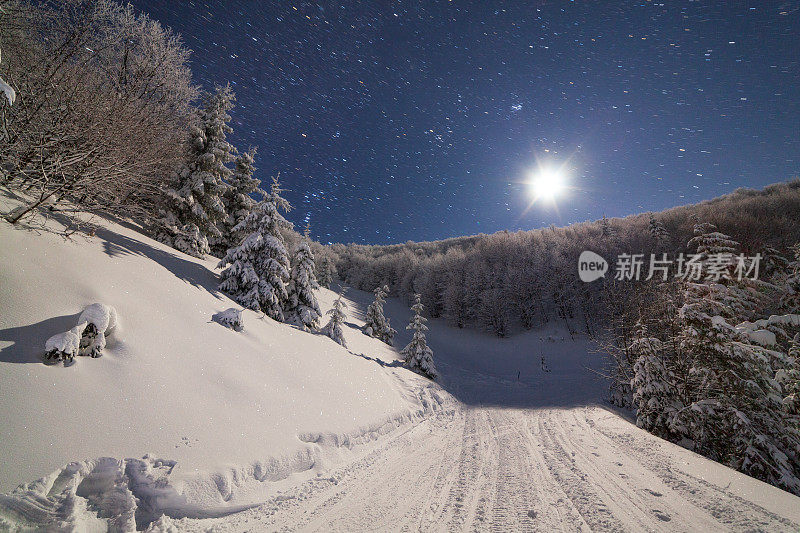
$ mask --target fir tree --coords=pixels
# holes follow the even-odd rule
[[[307,229],[305,237],[298,245],[295,251],[288,289],[287,314],[301,329],[308,331],[316,329],[321,313],[318,303],[312,289],[319,287],[316,281],[314,272],[315,268],[314,257],[308,242],[309,233]]]
[[[211,251],[209,242],[219,242],[222,237],[221,231],[226,215],[222,197],[229,186],[225,183],[231,172],[225,165],[233,160],[234,148],[226,141],[226,134],[232,131],[228,124],[232,118],[227,113],[233,106],[234,96],[231,87],[227,86],[207,95],[199,114],[199,125],[191,128],[187,163],[173,179],[173,187],[167,191],[167,205],[163,211],[159,230],[155,238],[160,241],[193,256],[202,257]]]
[[[266,193],[259,188],[261,181],[254,177],[255,170],[254,161],[257,148],[251,148],[246,152],[239,155],[235,161],[235,167],[229,179],[229,186],[223,198],[227,215],[225,222],[225,243],[228,248],[236,246],[248,235],[240,231],[233,231],[238,226],[255,207],[258,202],[252,195],[257,194],[263,198]]]
[[[289,260],[281,230],[292,228],[291,224],[279,213],[279,209],[288,210],[290,206],[287,201],[280,196],[281,191],[276,178],[273,182],[271,193],[254,208],[233,230],[245,232],[247,236],[240,245],[228,250],[217,268],[225,268],[221,274],[220,290],[228,294],[244,307],[263,312],[275,320],[283,321],[287,297],[287,285],[289,278]]]
[[[796,416],[800,416],[800,332],[794,337],[789,350],[788,355],[791,360],[791,365],[787,371],[783,382],[784,394],[786,395],[783,400],[783,404],[786,411],[791,414]]]
[[[666,433],[668,422],[675,410],[675,402],[673,396],[673,379],[665,364],[663,346],[659,339],[649,336],[647,329],[643,323],[637,322],[635,337],[629,349],[635,358],[631,383],[633,398],[633,404],[636,409],[637,425],[646,430],[662,436]]]
[[[415,313],[406,329],[414,331],[412,339],[410,343],[404,347],[401,353],[404,357],[406,366],[411,370],[426,376],[434,381],[437,378],[438,374],[433,361],[433,352],[427,345],[425,333],[428,329],[424,322],[428,321],[422,315],[424,308],[419,294],[415,294],[415,303],[411,308]]]
[[[729,236],[718,231],[716,227],[710,223],[699,223],[694,226],[693,232],[695,236],[688,243],[689,247],[697,250],[697,253],[702,255],[704,259],[711,255],[730,254],[736,253],[739,247],[739,243],[734,240]]]
[[[384,316],[383,309],[383,305],[388,292],[388,286],[384,285],[383,287],[378,287],[374,290],[375,296],[374,302],[369,305],[366,313],[365,324],[363,328],[364,333],[371,337],[376,338],[393,347],[393,339],[396,332],[390,325],[389,319]]]
[[[796,493],[800,492],[800,459],[797,452],[800,448],[800,433],[786,430],[791,427],[781,406],[781,396],[770,361],[777,353],[751,343],[724,320],[723,313],[726,304],[719,300],[719,284],[689,284],[684,305],[678,314],[683,327],[679,337],[679,349],[690,357],[690,368],[681,393],[686,402],[670,421],[670,430],[692,441],[695,451],[752,476]]]
[[[317,264],[317,281],[322,287],[329,288],[333,280],[333,277],[335,270],[331,261],[327,255],[324,255]]]
[[[347,347],[341,327],[346,318],[344,310],[347,306],[343,299],[344,290],[341,290],[338,295],[337,299],[334,301],[333,306],[326,314],[330,316],[329,322],[322,328],[321,332],[345,348]]]
[[[663,246],[669,244],[670,240],[670,236],[664,225],[660,220],[656,219],[653,213],[650,212],[648,229],[651,236],[659,246]]]
[[[796,258],[789,266],[789,273],[783,287],[783,294],[780,300],[781,307],[785,312],[795,314],[800,314],[800,244],[795,244],[792,249]]]
[[[616,233],[615,229],[611,226],[610,221],[604,214],[601,220],[601,234],[603,238],[613,241],[616,237]]]

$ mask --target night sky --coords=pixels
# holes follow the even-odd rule
[[[656,210],[711,198],[741,187],[759,187],[800,175],[800,0],[773,2],[621,2],[367,1],[356,3],[136,0],[133,4],[182,35],[192,54],[192,67],[197,83],[205,88],[230,82],[237,95],[231,140],[241,150],[257,145],[260,179],[279,173],[294,209],[287,217],[299,226],[310,220],[313,237],[322,242],[392,243],[541,227]],[[570,190],[553,205],[541,202],[532,205],[526,178],[540,163],[568,168]]]

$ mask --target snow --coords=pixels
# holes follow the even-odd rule
[[[257,480],[305,479],[329,465],[321,446],[300,437],[309,434],[339,435],[341,439],[366,439],[410,420],[425,409],[415,391],[416,376],[402,368],[387,368],[354,354],[321,335],[312,335],[246,310],[247,330],[239,334],[210,321],[211,316],[235,304],[216,289],[215,260],[194,259],[145,237],[131,224],[94,219],[99,225],[93,238],[76,234],[69,240],[53,232],[61,227],[55,219],[37,233],[0,221],[0,370],[2,441],[0,452],[0,493],[60,469],[74,461],[92,461],[105,457],[142,459],[147,453],[176,462],[168,478],[172,489],[196,507],[236,507],[263,500],[275,487]],[[78,358],[71,367],[42,365],[44,339],[75,326],[82,307],[95,302],[113,302],[126,326],[110,338],[103,359]],[[398,355],[381,342],[362,335],[359,320],[351,317],[343,332],[352,350],[389,365]],[[328,310],[336,294],[324,289],[317,292],[321,307]],[[3,213],[16,205],[6,196],[0,206]],[[220,479],[230,479],[226,493],[219,492]]]
[[[229,308],[212,316],[212,320],[221,324],[236,331],[242,331],[244,328],[244,324],[242,316],[242,310],[234,308]]]
[[[582,334],[572,337],[557,324],[500,339],[477,331],[452,328],[432,318],[425,336],[441,376],[436,384],[401,367],[397,350],[362,333],[364,313],[374,295],[356,290],[347,291],[347,317],[341,326],[349,351],[322,334],[310,334],[247,309],[241,312],[248,329],[237,333],[209,318],[235,306],[217,287],[214,263],[190,257],[142,236],[134,224],[100,220],[94,237],[57,235],[55,219],[37,233],[0,221],[0,380],[3,444],[0,457],[0,529],[22,526],[87,531],[147,529],[154,531],[409,530],[742,530],[795,531],[800,528],[800,499],[653,436],[630,423],[631,413],[612,411],[602,399],[608,385],[598,374],[604,361]],[[68,368],[41,364],[42,339],[75,326],[80,308],[93,302],[113,303],[125,323],[113,333],[101,360],[80,359]],[[389,298],[383,311],[396,324],[407,324],[412,316],[408,303]],[[323,289],[315,292],[323,312],[330,309],[337,293]],[[404,346],[413,332],[401,330],[396,345]],[[3,213],[15,205],[6,196],[0,204]]]
[[[115,308],[101,303],[95,303],[86,307],[81,314],[78,320],[79,323],[83,323],[94,324],[99,332],[106,334],[115,329],[118,321],[117,313]]]
[[[751,341],[762,346],[774,346],[776,342],[775,333],[764,328],[777,325],[800,326],[800,315],[794,314],[787,314],[785,315],[772,315],[767,319],[762,319],[755,322],[743,322],[735,326],[736,331],[748,338]]]
[[[0,91],[2,91],[10,106],[14,104],[16,98],[16,94],[14,89],[9,85],[0,77]]]
[[[87,324],[86,321],[81,321],[80,323],[68,331],[56,334],[47,339],[45,346],[45,354],[59,355],[63,354],[70,358],[75,357],[78,353],[80,345],[81,336]]]

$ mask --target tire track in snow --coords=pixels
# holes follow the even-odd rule
[[[261,507],[219,519],[184,522],[186,529],[245,530],[306,531],[624,531],[798,531],[799,525],[694,476],[671,468],[671,456],[658,449],[673,446],[638,430],[598,407],[511,409],[487,407],[461,407],[450,413],[439,413],[388,437],[359,459],[321,479],[315,479]]]

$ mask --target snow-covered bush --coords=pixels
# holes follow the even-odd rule
[[[69,330],[52,336],[45,342],[45,351],[47,359],[53,359],[57,361],[71,362],[79,352],[80,348],[82,335],[87,325],[84,321]]]
[[[401,353],[405,358],[405,363],[408,368],[413,371],[424,375],[433,380],[437,379],[438,373],[433,361],[433,352],[427,345],[425,334],[424,332],[428,329],[425,323],[428,320],[421,315],[424,308],[418,293],[415,297],[415,303],[411,308],[415,313],[406,329],[413,330],[414,332],[411,342],[402,349]]]
[[[115,307],[99,303],[88,305],[81,314],[78,320],[79,324],[85,324],[80,341],[80,346],[79,355],[89,355],[96,358],[102,356],[102,351],[106,345],[106,337],[117,327],[118,321],[117,313]]]
[[[229,308],[213,315],[212,319],[220,324],[233,330],[239,332],[244,329],[242,310],[234,308]]]

